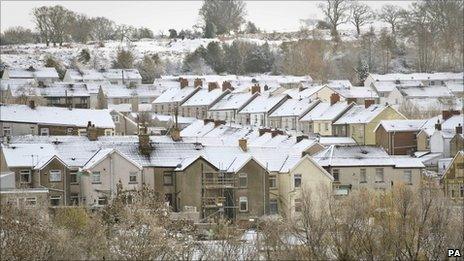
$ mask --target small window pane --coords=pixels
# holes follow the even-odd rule
[[[239,200],[240,211],[245,212],[243,211],[248,211],[248,202],[247,197],[240,197]]]
[[[92,183],[101,183],[101,176],[100,172],[93,172],[92,175]]]
[[[245,173],[240,173],[239,176],[239,186],[243,188],[246,187],[247,187],[247,174]]]
[[[61,171],[59,170],[51,170],[49,173],[49,178],[50,182],[60,182],[61,180]]]

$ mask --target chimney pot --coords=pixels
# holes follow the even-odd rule
[[[211,122],[214,122],[214,119],[204,119],[203,122],[204,120],[204,125],[205,125]]]
[[[256,84],[252,86],[251,89],[251,94],[260,93],[260,88],[259,84]]]
[[[222,85],[222,91],[230,90],[233,91],[234,89],[229,81],[224,81]]]
[[[461,125],[462,124],[458,124],[458,126],[456,126],[456,133],[459,134],[463,134],[463,129]]]
[[[203,82],[202,81],[201,79],[197,78],[194,80],[194,87],[202,87]]]
[[[35,107],[35,101],[34,100],[30,100],[29,102],[29,106],[31,109],[35,109],[36,105]]]
[[[366,99],[364,102],[365,106],[366,109],[370,107],[371,105],[375,104],[375,101],[370,99]]]
[[[215,82],[209,82],[208,85],[208,91],[211,91],[217,88],[218,88],[218,84]]]
[[[214,125],[215,127],[219,127],[219,126],[224,124],[227,122],[220,120],[214,120]]]
[[[180,77],[179,80],[180,83],[180,87],[181,89],[188,86],[188,80],[184,78]]]

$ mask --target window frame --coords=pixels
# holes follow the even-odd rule
[[[60,170],[52,169],[54,170],[49,170],[49,182],[62,182],[62,171]],[[59,181],[58,178],[57,180],[55,176],[58,172],[59,174]],[[53,179],[51,178],[54,177]]]
[[[32,182],[32,174],[31,170],[21,170],[19,171],[20,177],[20,183],[23,184],[28,184]],[[23,176],[26,175],[28,176],[28,181],[23,181]],[[27,171],[27,175],[26,173]]]
[[[108,204],[108,200],[106,196],[98,196],[97,199],[97,205],[100,206],[104,206]],[[105,204],[101,204],[101,201],[105,202],[103,203]]]
[[[375,168],[375,183],[385,183],[385,177],[384,168]],[[380,173],[382,174],[381,179],[382,180],[378,180],[378,178]]]
[[[360,171],[360,179],[359,179],[360,181],[358,182],[363,183],[367,183],[367,169],[365,168],[361,168]]]
[[[51,195],[49,198],[50,205],[53,206],[59,206],[61,202],[61,198],[63,197],[59,196],[55,196]],[[54,205],[53,203],[52,205],[52,200],[58,200],[58,204]]]
[[[269,213],[270,215],[274,215],[279,213],[278,206],[278,200],[276,199],[270,199],[269,202]],[[272,210],[274,210],[273,208],[275,205],[275,211]]]
[[[163,173],[163,185],[168,186],[173,186],[174,184],[174,176],[173,172],[169,171],[167,171]],[[168,182],[166,182],[166,178],[168,177],[170,181]]]
[[[410,185],[412,185],[412,170],[410,169],[406,169],[408,170],[403,170],[403,179],[405,183],[405,184]]]
[[[78,171],[70,171],[70,184],[79,184],[79,182]],[[73,181],[73,177],[75,177],[75,181]]]
[[[11,136],[11,126],[3,126],[3,136]]]
[[[269,188],[272,189],[276,189],[278,187],[277,184],[277,176],[275,175],[270,175],[269,178]],[[270,181],[273,180],[273,182]]]
[[[248,201],[248,197],[246,196],[240,196],[239,199],[239,212],[248,212],[249,210]],[[242,203],[245,203],[245,209],[242,209]]]
[[[99,171],[94,171],[92,172],[92,176],[91,183],[94,184],[99,184],[103,183],[101,181],[101,172]],[[98,177],[98,180],[94,179],[97,177]]]
[[[137,172],[129,172],[129,184],[136,184],[138,183],[137,178],[138,177]],[[135,178],[133,181],[132,178]]]
[[[38,136],[50,136],[50,132],[49,128],[45,128],[44,127],[40,128],[40,135]]]
[[[294,189],[296,189],[301,188],[302,182],[302,174],[298,173],[293,175],[293,185]],[[297,180],[299,180],[299,181],[297,185]]]
[[[247,188],[248,186],[248,177],[247,173],[241,172],[240,174],[239,172],[238,182],[239,188]],[[245,181],[244,183],[246,184],[242,185],[242,183],[243,179]]]
[[[336,168],[338,169],[332,169],[331,173],[334,179],[334,182],[340,182],[340,169]]]
[[[294,212],[297,213],[301,213],[302,211],[302,204],[303,206],[301,198],[295,198],[294,201]]]

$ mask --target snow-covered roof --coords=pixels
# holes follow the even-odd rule
[[[253,98],[257,96],[257,94],[253,95],[249,92],[244,92],[246,93],[230,93],[226,95],[209,109],[210,111],[231,110],[237,110],[244,106],[245,104]]]
[[[182,88],[178,87],[176,88],[171,88],[167,89],[157,98],[152,102],[155,103],[166,103],[177,102],[181,102],[193,93],[199,90],[199,88],[190,87],[186,87]]]
[[[301,118],[300,121],[304,122],[307,121],[315,121],[330,120],[334,120],[338,117],[345,111],[349,108],[350,105],[346,102],[338,102],[332,105],[331,106],[329,102],[321,102]]]
[[[401,168],[407,167],[412,168],[423,168],[424,166],[421,161],[416,158],[407,156],[401,157],[391,157],[382,147],[366,146],[341,146],[333,145],[313,156],[313,157],[321,166],[326,167],[363,166],[391,166]]]
[[[353,87],[350,81],[348,80],[329,80],[327,84],[327,86],[333,89],[351,89]]]
[[[0,90],[6,90],[9,88],[17,88],[25,86],[37,86],[37,81],[34,79],[0,79]]]
[[[131,98],[135,93],[134,91],[128,88],[124,85],[116,85],[110,84],[112,85],[103,85],[101,86],[104,94],[109,98]]]
[[[89,97],[90,95],[85,84],[83,83],[69,83],[60,82],[52,84],[50,86],[42,88],[37,89],[43,97]]]
[[[263,113],[268,112],[287,97],[286,95],[276,95],[274,96],[260,95],[253,100],[238,113]]]
[[[375,105],[372,105],[367,108],[366,109],[364,105],[358,105],[354,106],[350,109],[335,122],[334,124],[347,124],[366,123],[370,122],[372,120],[383,111],[383,110],[387,108],[386,106],[377,104],[373,104]]]
[[[119,104],[108,104],[108,110],[114,110],[120,112],[132,112],[132,104],[130,103],[123,103]],[[144,112],[147,111],[152,111],[152,107],[151,104],[138,104],[138,111]]]
[[[65,72],[69,78],[74,81],[85,81],[83,82],[92,81],[101,81],[106,80],[102,73],[96,70],[90,69],[79,69],[81,70],[73,69],[69,69]]]
[[[420,131],[424,125],[427,121],[428,120],[413,120],[406,119],[402,120],[381,120],[379,124],[374,131],[376,131],[379,126],[381,126],[388,132],[401,132]]]
[[[153,115],[152,119],[155,120],[157,120],[161,122],[167,122],[171,121],[173,122],[175,121],[174,116],[170,115],[154,114]],[[177,122],[181,124],[189,124],[197,120],[196,118],[190,117],[186,117],[178,116],[177,118]]]
[[[102,148],[96,152],[82,168],[83,170],[87,170],[91,169],[101,162],[109,155],[115,153],[119,154],[120,156],[124,158],[135,166],[141,170],[142,170],[143,167],[137,162],[133,160],[126,156],[118,150],[113,148]]]
[[[327,86],[323,85],[315,85],[312,83],[306,83],[301,85],[304,87],[301,91],[299,88],[295,88],[289,89],[283,92],[283,94],[286,94],[295,99],[306,98],[310,97],[325,87]]]
[[[464,81],[461,81],[457,82],[445,82],[446,87],[453,93],[457,94],[462,93],[464,92]]]
[[[463,115],[453,115],[453,116],[446,120],[442,122],[442,130],[452,130],[454,131],[456,127],[460,124],[462,126],[464,126],[464,119]]]
[[[184,102],[181,106],[207,106],[211,105],[214,101],[221,97],[224,93],[221,88],[217,88],[210,91],[206,88],[202,88],[197,92],[195,93]]]
[[[318,142],[323,145],[325,146],[334,145],[355,145],[357,144],[355,140],[353,138],[349,137],[336,137],[322,136],[318,138]]]
[[[321,101],[317,100],[312,100],[308,98],[304,98],[306,99],[289,99],[287,100],[276,109],[273,113],[268,116],[271,117],[281,117],[296,116],[300,117],[306,112],[311,109],[315,106]]]
[[[136,69],[108,69],[100,71],[105,78],[109,80],[117,80],[121,79],[128,80],[141,80],[142,78],[138,70]]]
[[[434,73],[411,73],[409,74],[395,73],[380,75],[382,74],[368,74],[376,81],[394,81],[398,80],[403,81],[417,80],[421,81],[428,80],[462,80],[464,77],[464,73],[440,72]]]
[[[438,86],[434,85],[436,86],[420,86],[408,87],[398,88],[398,89],[403,96],[410,98],[432,98],[447,97],[449,98],[454,96],[449,89],[445,86]]]
[[[36,123],[45,125],[68,126],[86,127],[90,120],[97,128],[114,128],[115,126],[111,116],[108,110],[78,109],[72,109],[56,107],[52,107],[38,106],[33,109],[26,105],[0,105],[0,121],[9,122]]]
[[[31,79],[35,79],[40,78],[38,79],[47,78],[57,79],[60,77],[59,76],[55,68],[51,67],[43,67],[41,68],[30,68],[26,69],[20,68],[9,68],[7,69],[9,78]]]
[[[379,97],[377,93],[370,88],[368,87],[353,87],[350,89],[338,89],[336,90],[339,94],[345,98],[351,98],[370,99],[368,98],[374,99]]]

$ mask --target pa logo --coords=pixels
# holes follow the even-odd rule
[[[448,249],[448,257],[462,257],[461,253],[459,249]]]

